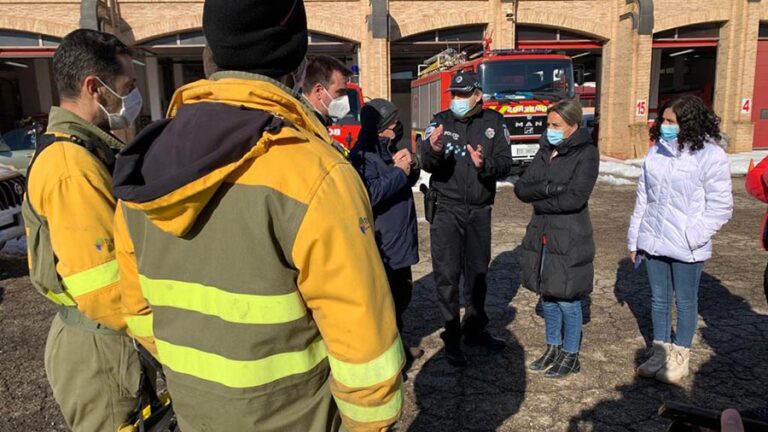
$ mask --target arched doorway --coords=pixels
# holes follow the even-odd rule
[[[717,64],[717,50],[722,22],[691,25],[667,30],[654,34],[651,70],[651,83],[649,99],[649,119],[655,118],[660,105],[669,100],[680,96],[689,94],[701,97],[709,106],[713,105]]]
[[[602,65],[602,52],[604,41],[597,37],[566,29],[527,25],[516,25],[516,49],[545,49],[563,53],[571,57],[576,74],[580,79],[575,88],[575,92],[584,110],[585,125],[591,131],[597,126],[597,115],[599,111],[600,84]]]
[[[0,29],[0,134],[21,126],[24,119],[32,118],[45,124],[51,106],[59,102],[52,79],[51,66],[51,59],[60,41],[60,38],[34,33]]]
[[[757,56],[755,76],[755,82],[753,94],[753,106],[748,108],[752,111],[752,118],[754,125],[754,134],[753,147],[758,148],[768,148],[768,78],[768,37],[768,22],[761,22],[759,29],[758,51]]]
[[[204,78],[202,55],[206,42],[205,37],[200,29],[165,36],[145,41],[139,44],[139,48],[147,54],[146,63],[146,88],[149,95],[152,120],[158,120],[167,109],[172,96],[176,89],[188,83]],[[353,41],[315,32],[309,32],[309,41],[308,56],[323,54],[338,58],[355,71],[358,62],[359,44]],[[140,66],[145,66],[142,61]]]
[[[419,68],[427,59],[449,48],[454,49],[458,52],[466,51],[469,55],[482,51],[482,40],[486,28],[485,24],[472,25],[439,29],[413,35],[393,41],[390,46],[391,66],[391,86],[392,100],[400,110],[401,120],[405,127],[405,136],[410,136],[412,124],[411,82],[418,76]]]

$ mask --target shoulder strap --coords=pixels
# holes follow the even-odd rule
[[[86,149],[104,164],[109,172],[113,173],[115,159],[113,151],[109,151],[109,154],[99,154],[105,152],[99,150],[93,142],[85,140],[73,135],[47,133],[38,137],[36,150],[32,160],[27,170],[27,182],[28,182],[34,163],[42,152],[56,142],[60,142],[64,141],[76,144]]]

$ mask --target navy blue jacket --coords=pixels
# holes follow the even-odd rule
[[[419,179],[419,170],[413,168],[409,177],[402,170],[394,165],[393,154],[397,150],[388,139],[379,138],[375,131],[362,130],[355,146],[350,155],[350,159],[360,175],[369,193],[374,217],[375,236],[384,264],[391,269],[398,269],[413,265],[419,262],[418,244],[417,219],[412,188]]]

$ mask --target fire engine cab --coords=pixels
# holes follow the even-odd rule
[[[528,165],[539,148],[538,139],[547,128],[547,109],[559,100],[574,98],[574,73],[571,59],[565,55],[555,54],[548,50],[485,50],[467,58],[467,53],[448,48],[429,59],[419,67],[418,78],[411,82],[412,98],[412,144],[415,148],[435,114],[449,108],[452,97],[448,89],[453,75],[460,71],[476,72],[482,86],[484,108],[496,110],[503,115],[510,134],[511,153],[516,165]]]
[[[333,122],[328,128],[330,136],[350,150],[357,141],[361,126],[359,116],[361,107],[364,103],[362,90],[359,85],[352,83],[347,83],[347,95],[349,99],[350,111],[342,118],[332,118]]]

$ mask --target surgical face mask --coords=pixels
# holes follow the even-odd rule
[[[660,136],[666,141],[670,141],[674,140],[678,137],[680,129],[679,130],[679,125],[670,125],[662,124],[660,128]]]
[[[143,101],[138,88],[134,88],[127,96],[121,96],[97,77],[99,81],[104,87],[121,100],[121,108],[119,112],[115,113],[111,113],[99,102],[99,106],[107,116],[109,124],[110,130],[118,130],[128,128],[136,119],[140,113]]]
[[[458,118],[463,118],[472,110],[473,106],[471,103],[469,98],[465,99],[453,99],[451,102],[450,108],[454,115]]]
[[[342,118],[348,114],[350,110],[350,103],[348,95],[344,95],[334,99],[328,91],[328,90],[324,88],[325,93],[331,98],[331,101],[326,107],[324,103],[323,104],[328,111],[329,116],[338,119]]]
[[[551,129],[547,128],[547,139],[550,144],[554,146],[559,146],[564,140],[564,132],[561,130]]]

